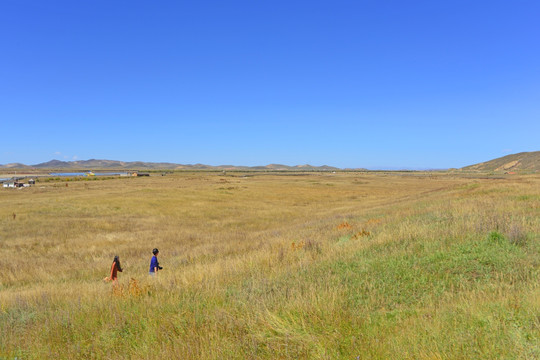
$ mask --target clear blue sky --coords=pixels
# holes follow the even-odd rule
[[[4,0],[0,1],[0,164],[16,162],[34,164],[54,159],[65,160],[108,159],[112,160],[245,165],[265,165],[269,163],[327,165],[340,167],[399,168],[418,169],[460,167],[517,152],[540,150],[540,1],[392,1],[370,0],[340,1],[240,1]]]

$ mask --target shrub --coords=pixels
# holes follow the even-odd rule
[[[499,243],[499,244],[505,241],[505,236],[499,232],[497,231],[493,231],[489,233],[488,238],[489,241],[495,243]]]

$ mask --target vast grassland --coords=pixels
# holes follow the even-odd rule
[[[175,359],[540,359],[540,177],[536,175],[493,178],[445,174],[387,173],[238,174],[184,173],[161,177],[109,179],[105,180],[39,182],[33,189],[0,189],[0,359]],[[115,254],[120,255],[125,272],[119,274],[119,286],[104,282]],[[163,270],[155,279],[147,276],[151,250],[158,246]]]

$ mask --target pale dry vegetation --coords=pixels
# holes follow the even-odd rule
[[[201,172],[139,178],[123,178],[98,181],[38,182],[34,188],[0,190],[0,358],[53,359],[92,358],[273,359],[277,358],[364,359],[531,359],[540,357],[540,178],[536,175],[497,178],[415,173],[344,173],[272,174],[258,173],[225,175]],[[115,253],[120,255],[124,269],[117,288],[104,281]],[[153,247],[159,247],[163,271],[153,280],[147,274]]]

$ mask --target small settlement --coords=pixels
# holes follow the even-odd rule
[[[96,173],[89,171],[85,173],[52,173],[48,175],[55,176],[90,176],[92,177],[101,175],[124,176],[147,177],[151,174],[137,171],[130,171],[122,173]],[[22,188],[29,187],[35,184],[35,178],[29,178],[26,183],[25,181],[28,177],[13,177],[9,178],[0,178],[0,182],[3,188]]]
[[[29,179],[27,183],[25,183],[20,179],[1,179],[0,182],[2,182],[4,188],[16,188],[29,187],[36,184],[34,179]]]

